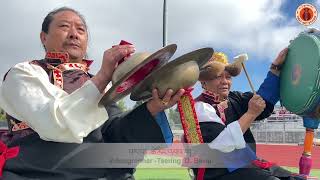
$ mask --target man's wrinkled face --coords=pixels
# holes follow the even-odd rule
[[[61,11],[54,15],[51,24],[50,22],[48,33],[41,32],[41,40],[43,44],[48,52],[66,52],[69,54],[71,61],[81,62],[82,58],[85,56],[87,48],[88,38],[87,30],[85,25],[81,18],[75,13],[71,11]]]
[[[205,89],[217,94],[221,97],[226,98],[228,95],[229,94],[232,83],[232,77],[227,71],[223,71],[220,75],[216,77],[212,80],[205,81],[203,84],[203,86]]]

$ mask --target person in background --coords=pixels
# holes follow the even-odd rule
[[[212,57],[206,65],[200,69],[200,73],[199,80],[201,83],[203,90],[202,94],[196,98],[195,108],[198,118],[202,135],[205,143],[207,143],[212,152],[221,157],[225,168],[207,168],[205,171],[205,179],[229,180],[234,179],[274,179],[289,179],[291,173],[278,166],[264,160],[261,160],[256,157],[256,146],[254,137],[250,129],[251,123],[256,120],[261,120],[270,116],[273,111],[274,106],[279,99],[279,77],[281,66],[284,62],[288,49],[285,48],[272,63],[271,68],[256,94],[249,92],[230,91],[232,83],[232,78],[240,74],[242,65],[236,62],[229,64],[227,57],[224,53],[214,53]],[[198,169],[194,168],[194,174],[197,175]]]

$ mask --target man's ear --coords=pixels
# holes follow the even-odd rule
[[[40,34],[40,38],[43,45],[45,44],[46,40],[47,33],[46,35],[46,33],[42,31]]]

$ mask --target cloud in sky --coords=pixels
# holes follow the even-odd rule
[[[246,52],[262,60],[274,57],[280,49],[288,45],[289,40],[293,38],[303,27],[296,23],[291,23],[292,19],[283,15],[280,10],[282,1],[272,0],[250,1],[236,1],[232,0],[218,1],[211,1],[178,0],[174,1],[170,1],[168,9],[169,18],[169,40],[173,42],[177,42],[183,46],[190,50],[198,46],[208,45],[218,49],[228,49],[236,53]],[[286,22],[281,26],[277,25],[281,22]]]
[[[248,1],[226,0],[222,1],[204,0],[168,0],[168,43],[175,43],[179,46],[174,58],[198,48],[210,46],[217,50],[227,51],[229,58],[246,51],[249,55],[248,69],[266,69],[270,62],[282,48],[288,45],[289,40],[294,38],[297,34],[305,28],[297,22],[292,14],[298,4],[309,1],[287,0],[270,0]],[[44,52],[39,37],[42,20],[49,11],[58,7],[67,6],[74,8],[84,15],[89,26],[90,35],[89,56],[96,61],[92,68],[93,73],[97,72],[100,66],[103,51],[118,43],[122,39],[132,42],[136,45],[137,51],[143,51],[154,52],[162,46],[162,12],[163,0],[110,0],[106,1],[96,0],[82,0],[50,1],[30,0],[26,2],[19,0],[10,0],[2,3],[0,9],[0,21],[2,22],[0,38],[0,57],[2,64],[0,68],[0,77],[12,66],[20,61],[43,58]],[[265,75],[255,71],[253,75],[260,77]],[[311,2],[319,9],[320,1]],[[320,27],[319,20],[312,26]],[[257,60],[262,65],[256,68]],[[236,88],[240,87],[239,83],[234,83]],[[261,84],[255,80],[254,84]],[[288,14],[287,9],[292,9]],[[253,78],[259,80],[264,78]]]
[[[0,58],[5,60],[7,64],[11,65],[26,58],[42,57],[43,52],[39,37],[40,27],[43,19],[47,12],[57,7],[70,6],[80,11],[86,18],[89,24],[91,41],[88,55],[100,62],[103,51],[123,38],[133,42],[139,51],[154,51],[162,46],[162,0],[137,0],[133,1],[129,0],[89,1],[82,0],[76,1],[47,1],[29,0],[27,4],[17,0],[13,0],[4,2],[0,9],[0,21],[6,22],[2,30],[0,47],[2,52]],[[229,0],[219,1],[203,0],[199,1],[193,0],[176,0],[168,2],[168,43],[178,43],[178,48],[177,56],[200,47],[210,46],[216,49],[228,49],[235,53],[240,52],[247,52],[262,59],[273,57],[293,37],[304,28],[297,23],[291,23],[292,19],[283,15],[280,10],[283,1],[271,0],[249,1],[241,1]],[[288,22],[280,26],[276,24],[280,22]]]

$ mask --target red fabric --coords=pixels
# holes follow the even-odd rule
[[[119,44],[120,45],[133,45],[133,44],[124,40],[121,40]],[[125,58],[121,59],[118,63],[119,64],[123,63],[125,60]],[[128,57],[131,55],[126,56]],[[116,46],[111,46],[114,47]]]
[[[120,45],[134,45],[126,41],[122,40],[121,41],[119,44]],[[125,60],[125,58],[124,58],[120,60],[118,64],[120,64],[124,62]],[[127,56],[127,57],[128,58],[130,55]]]
[[[9,159],[13,158],[17,156],[19,152],[19,147],[15,147],[9,148],[1,141],[0,142],[0,154],[1,152],[0,159],[0,178],[2,175],[4,166],[7,159]]]
[[[121,93],[131,88],[135,85],[142,81],[146,76],[150,74],[159,63],[161,61],[158,59],[154,59],[146,64],[135,72],[123,82],[122,83],[122,84],[117,87],[116,91],[117,93]]]
[[[69,62],[69,54],[65,52],[47,52],[45,58],[48,59],[58,59],[62,62],[65,63]]]
[[[270,162],[257,159],[258,160],[253,160],[252,163],[258,167],[263,168],[261,169],[266,169],[271,167],[275,165],[275,163]]]
[[[62,62],[60,63],[69,63],[70,59],[69,61],[69,54],[64,52],[47,52],[45,58],[48,59],[58,59]],[[93,62],[93,60],[83,59],[84,64],[89,68],[89,67]]]
[[[206,90],[202,92],[203,97],[207,100],[207,103],[208,101],[211,105],[218,104],[222,101],[219,99],[219,95],[210,91]]]
[[[191,102],[192,110],[194,117],[196,125],[196,131],[198,136],[201,143],[203,143],[203,139],[201,133],[200,127],[198,121],[197,115],[195,111],[194,104],[195,103],[191,94],[191,90],[192,92],[193,88],[187,88],[189,89],[185,89],[185,92],[183,96],[187,96]],[[179,101],[177,105],[178,106],[178,110],[180,115],[181,122],[183,127],[184,133],[187,141],[185,142],[189,143],[193,143],[195,142],[191,142],[190,137],[186,135],[189,135],[188,126],[188,124],[186,124],[185,116],[183,111],[181,101]]]
[[[91,67],[90,66],[93,62],[93,60],[83,59],[83,60],[87,66],[87,67]]]
[[[197,176],[197,180],[203,180],[204,178],[205,168],[199,168],[198,171]]]
[[[177,105],[180,116],[181,123],[183,128],[184,133],[184,137],[185,137],[187,143],[191,143],[191,141],[188,135],[189,133],[187,124],[185,118],[184,113],[182,109],[181,100],[180,102],[179,100]]]
[[[199,137],[201,143],[204,143],[202,136],[200,127],[199,123],[195,109],[195,102],[191,94],[191,93],[193,89],[194,88],[187,88],[189,89],[185,89],[185,91],[184,95],[188,96],[190,101],[191,101],[192,110],[194,117],[195,120],[197,125],[196,128],[197,126],[196,130]]]
[[[183,96],[187,96],[191,104],[195,122],[194,122],[196,125],[196,132],[200,141],[200,143],[204,143],[203,140],[201,132],[200,127],[195,109],[194,105],[195,103],[195,102],[191,94],[193,88],[187,88],[189,89],[185,89],[185,92]],[[189,136],[188,128],[188,124],[187,126],[181,102],[180,100],[178,103],[178,109],[180,116],[181,121],[183,128],[185,137],[187,141],[187,143],[193,143],[195,142],[191,142],[191,140]],[[198,171],[197,176],[197,180],[204,180],[205,168],[199,168]]]

